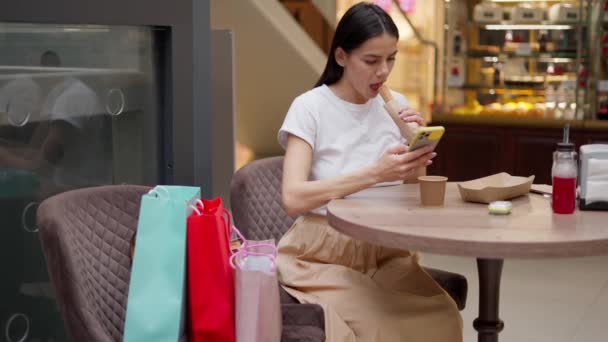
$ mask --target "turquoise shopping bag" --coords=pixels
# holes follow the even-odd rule
[[[178,342],[184,333],[185,309],[186,224],[187,218],[200,196],[200,189],[196,187],[174,186],[158,186],[142,197],[131,273],[123,340],[125,342]]]

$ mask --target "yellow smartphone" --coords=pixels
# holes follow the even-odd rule
[[[413,151],[420,148],[425,146],[432,145],[434,149],[439,142],[445,131],[445,128],[442,126],[432,126],[430,127],[422,127],[418,128],[415,135],[409,143],[408,151]]]

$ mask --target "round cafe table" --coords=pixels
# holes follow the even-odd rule
[[[476,257],[479,279],[479,315],[472,324],[477,331],[479,342],[496,342],[504,324],[499,317],[499,302],[500,282],[504,258],[548,258],[608,255],[608,212],[577,211],[569,215],[552,214],[549,198],[533,193],[512,200],[513,207],[510,215],[492,215],[488,213],[487,205],[465,202],[461,199],[456,183],[447,183],[445,206],[437,208],[421,207],[419,200],[418,184],[407,184],[395,186],[370,188],[342,199],[332,200],[328,205],[328,221],[333,228],[353,238],[384,246],[438,254]]]

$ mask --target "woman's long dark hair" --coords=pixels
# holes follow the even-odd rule
[[[375,4],[364,2],[360,2],[348,9],[338,23],[333,39],[326,66],[315,86],[316,87],[324,84],[329,85],[337,82],[343,76],[343,67],[338,64],[335,57],[335,52],[338,47],[342,48],[346,53],[349,53],[371,38],[387,33],[398,39],[399,35],[397,27],[389,15],[381,8]]]

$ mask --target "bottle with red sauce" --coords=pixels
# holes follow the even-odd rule
[[[557,149],[553,155],[552,178],[552,208],[554,213],[561,214],[571,214],[575,211],[576,203],[577,169],[577,155],[574,144],[569,142],[569,124],[564,129],[564,141],[557,144]]]

